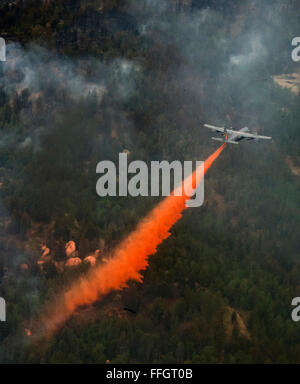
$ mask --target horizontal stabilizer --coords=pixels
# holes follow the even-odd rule
[[[213,137],[210,139],[217,141],[225,143],[228,143],[238,145],[238,142],[233,141],[229,140],[225,140],[220,138]]]
[[[238,145],[239,143],[234,141],[228,140],[224,141],[227,143],[234,144]]]

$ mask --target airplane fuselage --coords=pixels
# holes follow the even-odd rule
[[[212,140],[229,143],[232,144],[238,144],[241,140],[245,139],[250,140],[270,139],[272,138],[267,136],[263,136],[256,134],[250,133],[248,127],[245,127],[241,129],[236,131],[231,128],[221,127],[214,126],[209,124],[204,124],[204,127],[208,128],[222,135],[225,138],[212,137]]]
[[[224,134],[226,140],[231,141],[238,142],[244,139],[245,139],[245,137],[241,135],[238,134],[240,133],[244,133],[249,131],[249,129],[248,127],[244,127],[235,133],[227,134],[229,133]],[[253,140],[255,138],[246,138],[249,140]]]

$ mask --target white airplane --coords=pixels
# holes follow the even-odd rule
[[[212,140],[229,143],[232,144],[238,144],[238,142],[244,139],[251,140],[262,139],[266,139],[270,140],[272,138],[271,137],[256,135],[258,134],[246,133],[250,130],[247,126],[237,131],[230,129],[225,128],[227,127],[219,127],[207,124],[204,124],[204,127],[208,128],[216,132],[221,133],[224,138],[220,138],[212,137]]]

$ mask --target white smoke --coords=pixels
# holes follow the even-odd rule
[[[236,55],[232,55],[230,58],[230,63],[236,65],[243,65],[252,64],[256,61],[265,59],[267,55],[267,51],[262,41],[260,36],[256,35],[252,37],[250,41],[246,41],[246,42],[243,46],[243,53],[238,54]]]

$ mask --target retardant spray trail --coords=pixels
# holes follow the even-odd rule
[[[63,325],[63,324],[74,312],[78,308],[82,306],[91,304],[111,291],[125,288],[128,281],[131,280],[142,282],[142,276],[140,272],[146,269],[148,265],[148,257],[156,252],[158,245],[170,235],[169,229],[181,218],[182,211],[186,208],[185,202],[190,198],[186,195],[176,196],[172,194],[159,203],[138,225],[136,229],[116,248],[111,257],[106,264],[102,264],[90,271],[89,275],[76,282],[60,297],[62,298],[52,305],[44,316],[40,319],[43,324],[41,333],[46,336],[50,336]],[[224,144],[204,162],[204,175],[218,157],[224,148],[226,144]],[[196,169],[192,175],[185,179],[183,183],[190,182],[190,177],[194,181]]]

